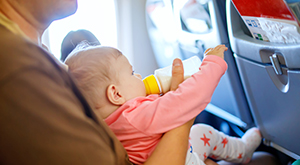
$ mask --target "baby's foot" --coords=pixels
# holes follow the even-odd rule
[[[242,136],[242,140],[246,145],[246,152],[243,160],[242,163],[246,163],[250,162],[251,159],[254,152],[260,144],[262,139],[261,133],[260,132],[258,128],[254,127],[246,131],[244,135]]]

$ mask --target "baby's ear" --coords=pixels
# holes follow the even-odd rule
[[[113,84],[112,84],[108,86],[106,94],[108,99],[112,104],[116,105],[120,105],[124,104],[126,100],[125,99],[120,93],[120,92],[117,86]]]

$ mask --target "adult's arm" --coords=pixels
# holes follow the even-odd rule
[[[178,165],[183,165],[185,164],[185,160],[188,148],[188,144],[190,129],[193,124],[194,120],[194,119],[190,120],[190,121],[179,127],[175,128],[164,134],[161,140],[154,151],[145,164],[146,165],[163,165],[167,164]]]
[[[123,159],[117,157],[116,151],[116,147],[121,144],[116,144],[113,139],[114,135],[110,133],[109,128],[102,121],[98,124],[91,119],[84,115],[83,108],[79,101],[66,84],[54,82],[52,76],[48,76],[39,68],[29,68],[5,81],[1,81],[0,90],[0,144],[1,164],[99,164],[99,162],[106,164],[117,164],[125,161],[125,150]]]
[[[155,150],[146,162],[145,165],[158,165],[162,164],[163,165],[168,164],[177,165],[181,165],[185,164],[185,160],[188,147],[188,141],[190,129],[193,124],[194,120],[195,119],[193,119],[181,126],[173,129],[166,133],[165,133]],[[180,59],[175,59],[173,62],[172,73],[171,90],[175,90],[177,89],[179,84],[184,81],[183,71],[183,67],[182,63]]]

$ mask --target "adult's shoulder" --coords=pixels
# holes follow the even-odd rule
[[[14,34],[4,27],[0,25],[0,77],[0,81],[6,77],[19,71],[26,70],[27,68],[31,68],[35,67],[40,68],[46,70],[51,70],[51,68],[55,67],[49,58],[51,58],[47,51],[42,48],[25,37]]]
[[[0,154],[4,156],[3,164],[33,164],[39,162],[39,164],[97,164],[101,163],[108,164],[129,164],[127,155],[123,147],[112,132],[102,120],[97,121],[96,117],[66,71],[57,64],[47,51],[32,42],[21,36],[15,35],[0,25],[0,106],[2,119],[0,120],[1,130],[0,150]]]

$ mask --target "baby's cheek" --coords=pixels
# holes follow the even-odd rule
[[[142,96],[146,96],[146,89],[144,84],[143,81],[140,85],[141,93]]]

